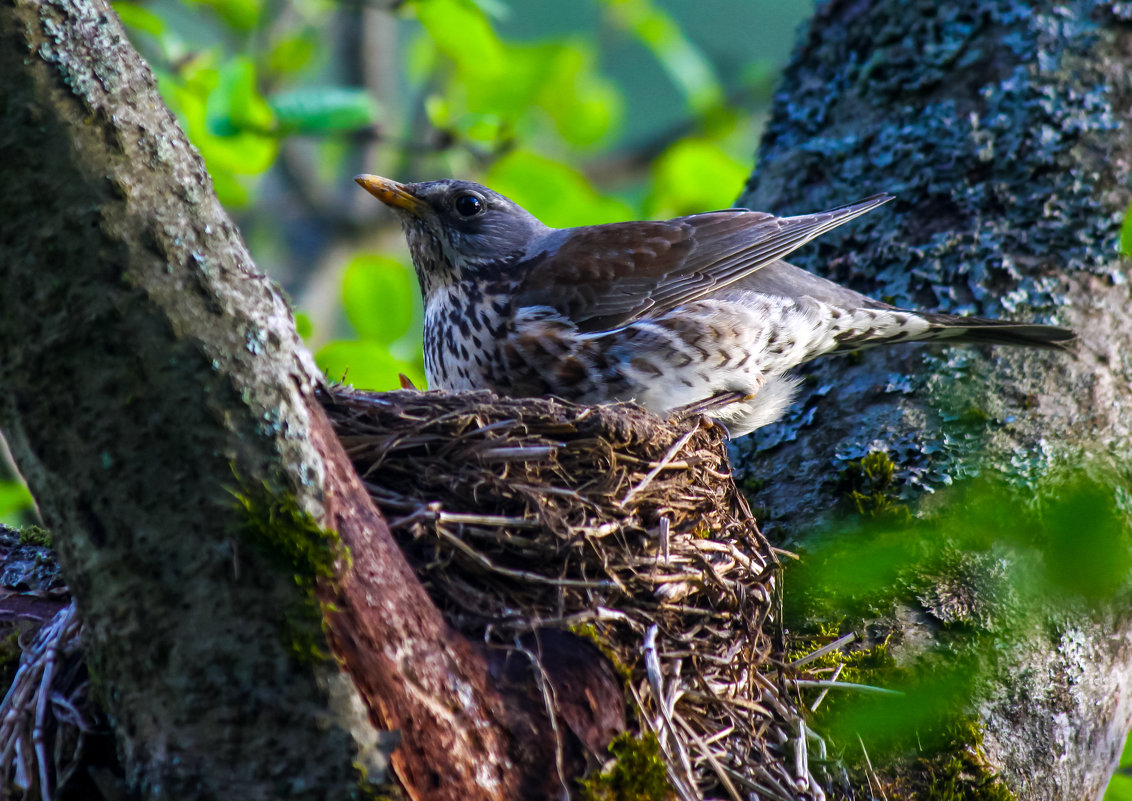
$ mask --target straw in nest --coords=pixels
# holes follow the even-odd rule
[[[684,800],[723,794],[732,798],[820,798],[825,795],[811,771],[807,732],[773,648],[768,626],[778,567],[775,551],[761,534],[730,473],[722,430],[703,419],[668,424],[632,405],[579,406],[555,400],[500,398],[490,393],[397,392],[374,394],[336,388],[323,400],[341,440],[429,592],[449,621],[466,635],[504,647],[533,628],[560,627],[590,634],[628,675],[628,694],[638,732],[655,732],[664,753],[670,783]]]

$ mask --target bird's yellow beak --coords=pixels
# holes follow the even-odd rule
[[[414,195],[401,183],[375,175],[364,174],[356,176],[354,180],[361,186],[388,206],[406,211],[417,216],[421,216],[429,205]]]

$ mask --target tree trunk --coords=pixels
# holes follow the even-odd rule
[[[0,426],[47,522],[83,620],[90,673],[115,730],[131,793],[144,798],[349,798],[362,793],[360,768],[378,779],[389,752],[371,722],[402,733],[392,767],[410,799],[539,798],[565,781],[546,768],[557,744],[524,693],[496,691],[484,656],[448,628],[405,562],[336,439],[314,393],[320,376],[298,338],[284,297],[253,265],[235,228],[217,201],[203,165],[158,95],[152,74],[128,43],[116,17],[103,0],[4,0],[0,5],[0,152],[5,190],[0,196],[0,353]],[[370,714],[347,714],[361,697]]]
[[[994,476],[1019,490],[1013,501],[1033,503],[1053,474],[1089,475],[1112,495],[1128,484],[1132,406],[1129,353],[1132,334],[1127,262],[1118,255],[1120,228],[1132,194],[1132,14],[1127,3],[976,0],[942,4],[925,0],[834,1],[821,4],[786,73],[743,205],[778,213],[815,211],[882,191],[895,193],[896,202],[798,252],[796,263],[898,306],[1067,324],[1081,335],[1076,354],[998,349],[893,347],[814,364],[791,415],[736,446],[771,535],[806,551],[829,546],[829,526],[844,510],[844,483],[870,451],[884,451],[893,461],[901,501],[910,502],[965,478]],[[970,704],[982,730],[982,752],[1020,798],[1098,798],[1107,784],[1132,719],[1132,616],[1128,615],[1128,582],[1122,579],[1102,603],[1048,602],[1038,624],[997,644],[989,684]],[[897,661],[956,643],[934,603],[896,600],[888,622],[898,626]],[[989,574],[1034,560],[1034,551],[1002,542],[961,558],[968,573],[962,583],[986,607]],[[1039,542],[1038,568],[1057,569],[1052,552]],[[1080,547],[1099,532],[1078,520]],[[955,593],[934,573],[936,596]]]

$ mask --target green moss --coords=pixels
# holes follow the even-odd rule
[[[43,547],[52,547],[52,542],[50,532],[38,526],[33,525],[22,528],[20,531],[19,541],[21,545],[31,545]]]
[[[293,496],[273,490],[265,484],[257,488],[244,487],[232,493],[242,512],[241,539],[277,567],[290,572],[306,598],[282,611],[282,628],[292,655],[301,662],[326,661],[332,659],[326,648],[324,625],[325,613],[333,610],[317,596],[316,589],[321,583],[333,581],[337,575],[336,564],[341,560],[349,561],[349,550],[343,545],[337,532],[321,527],[313,517],[301,509]]]
[[[1014,801],[1015,797],[1002,780],[990,769],[983,752],[981,727],[972,719],[962,719],[949,726],[946,746],[929,755],[916,757],[900,771],[905,777],[893,780],[888,797],[894,801]]]
[[[676,796],[668,782],[665,767],[659,743],[655,735],[647,734],[635,737],[626,732],[614,738],[608,749],[615,759],[613,766],[597,775],[580,780],[582,801],[666,801]]]
[[[895,663],[889,652],[890,636],[886,636],[883,640],[870,647],[849,649],[855,644],[828,653],[806,664],[803,669],[808,671],[820,668],[835,668],[843,665],[838,681],[884,686],[886,676],[890,676]],[[796,639],[788,651],[788,661],[799,659],[841,636],[842,624],[819,624],[819,634],[815,637],[801,637]]]
[[[355,763],[355,768],[361,777],[358,786],[358,797],[367,801],[405,801],[405,796],[401,788],[391,782],[383,782],[376,785],[367,779],[365,767],[359,763]]]
[[[871,451],[861,459],[848,463],[839,476],[839,486],[844,496],[861,516],[868,519],[883,519],[903,522],[912,518],[907,505],[898,503],[897,486],[895,479],[895,464],[884,451]]]
[[[288,494],[273,491],[266,484],[254,491],[243,490],[233,493],[243,512],[242,536],[245,542],[254,546],[275,565],[291,570],[300,586],[313,586],[318,579],[329,579],[335,577],[335,562],[340,556],[341,542],[337,532],[322,528],[313,517],[300,508],[294,497]]]
[[[611,664],[625,687],[632,683],[632,672],[629,666],[620,660],[616,652],[602,636],[595,625],[591,623],[573,625],[568,628],[570,632],[593,643]]]

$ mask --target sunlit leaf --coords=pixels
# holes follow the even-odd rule
[[[341,87],[305,87],[270,96],[267,101],[273,112],[278,127],[277,132],[282,135],[293,133],[308,133],[348,132],[368,127],[376,121],[378,114],[377,103],[365,90]]]
[[[190,4],[211,8],[225,23],[233,29],[240,32],[250,32],[257,26],[262,8],[260,0],[189,0]]]
[[[436,48],[454,62],[461,71],[482,80],[491,80],[501,77],[504,72],[504,57],[503,48],[484,12],[469,0],[419,0],[412,4],[419,20],[429,35]]]
[[[419,388],[424,386],[423,378],[414,366],[398,360],[391,355],[386,345],[368,340],[333,341],[315,353],[315,361],[331,381],[347,383],[358,388],[379,391],[391,390],[400,388],[399,373],[406,373]]]
[[[290,75],[300,72],[312,62],[315,51],[317,41],[310,31],[302,34],[284,37],[275,42],[268,53],[266,63],[268,69],[279,75]]]
[[[442,94],[435,93],[430,95],[425,99],[424,108],[429,121],[436,129],[443,130],[450,128],[455,123],[450,100]]]
[[[948,731],[963,716],[964,704],[982,677],[979,667],[972,659],[952,659],[947,664],[933,665],[931,669],[906,671],[886,682],[884,689],[899,691],[899,695],[865,693],[848,689],[830,691],[838,695],[825,717],[824,726],[842,743],[855,742],[859,735],[871,750],[888,748],[910,743],[929,753],[942,745]]]
[[[1056,500],[1048,504],[1042,523],[1043,544],[1046,557],[1047,575],[1052,585],[1060,591],[1094,600],[1110,598],[1125,581],[1132,566],[1128,526],[1117,508],[1112,488],[1083,481],[1079,484],[1060,488]],[[1088,532],[1088,536],[1081,536],[1081,532]]]
[[[210,93],[206,102],[206,121],[209,132],[215,136],[231,137],[244,132],[265,135],[273,133],[276,124],[274,114],[270,106],[259,93],[256,87],[256,68],[250,58],[236,57],[224,64],[220,70],[216,88]]]
[[[715,142],[700,138],[687,138],[674,143],[653,164],[648,203],[649,215],[655,217],[668,217],[730,207],[741,192],[748,175],[749,167],[729,154]]]
[[[1132,736],[1126,740],[1119,765],[1120,769],[1112,779],[1101,801],[1132,801],[1132,777],[1129,770],[1132,766]]]
[[[539,102],[546,109],[560,134],[566,141],[576,145],[592,145],[612,130],[620,119],[622,108],[621,96],[613,85],[599,75],[596,69],[596,58],[591,48],[585,43],[576,41],[555,48],[554,58],[547,61],[549,67],[539,83]]]
[[[1101,801],[1132,801],[1132,777],[1124,774],[1116,774],[1111,780]]]
[[[230,208],[239,208],[247,206],[251,201],[251,194],[248,189],[239,179],[234,172],[219,166],[210,168],[210,175],[212,179],[214,191],[223,205]],[[206,161],[209,162],[208,157],[204,155],[207,148],[200,148]]]
[[[294,312],[294,319],[297,333],[304,339],[309,339],[313,333],[313,324],[309,315],[303,312]]]
[[[33,500],[31,494],[23,483],[18,481],[0,481],[0,523],[15,527],[24,523],[26,514],[33,506]]]
[[[500,48],[499,52],[506,76],[506,80],[481,80],[473,76],[467,76],[460,88],[470,111],[514,117],[530,113],[530,107],[543,89],[558,56],[560,48],[553,44],[522,45],[513,44]]]
[[[691,107],[697,111],[705,112],[724,103],[722,86],[706,56],[684,35],[679,26],[668,14],[647,0],[604,0],[615,22],[634,34],[637,39],[651,51],[669,78],[683,94]]]
[[[532,212],[547,224],[556,227],[565,227],[630,219],[634,216],[632,208],[622,200],[603,195],[594,189],[583,173],[564,164],[526,150],[516,150],[496,162],[489,171],[486,180],[488,184]]]
[[[159,16],[149,9],[135,3],[122,1],[111,4],[125,26],[159,37],[164,31],[164,22]]]
[[[375,254],[361,254],[354,257],[347,266],[343,278],[343,303],[347,317],[360,338],[388,344],[404,336],[413,324],[418,306],[416,283],[409,270],[395,259]]]

